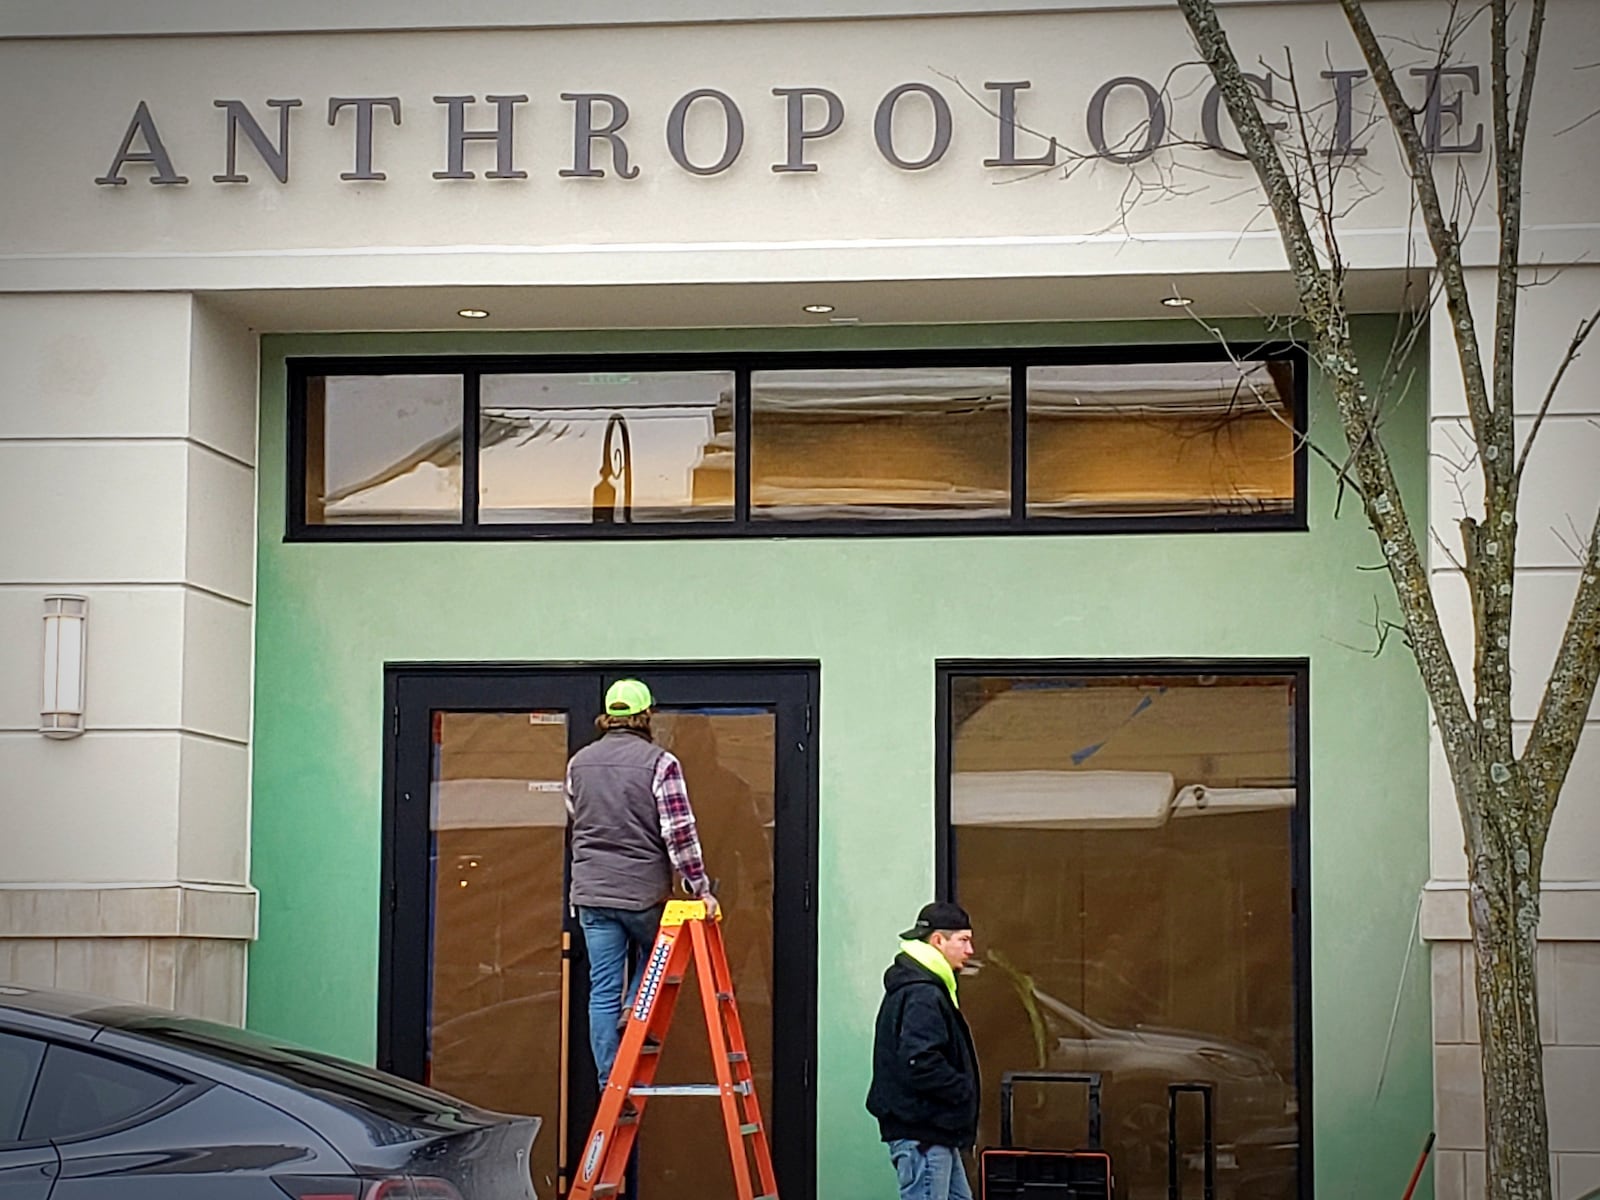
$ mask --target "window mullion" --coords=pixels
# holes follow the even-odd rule
[[[1010,479],[1011,493],[1011,519],[1014,524],[1021,524],[1027,517],[1027,442],[1026,438],[1027,420],[1027,368],[1025,364],[1013,363],[1011,367],[1011,420],[1010,439],[1011,461]]]
[[[738,367],[735,372],[734,429],[735,470],[734,487],[734,526],[741,528],[749,525],[751,511],[751,459],[752,453],[751,370],[747,367]]]
[[[479,527],[480,473],[480,371],[468,368],[463,375],[462,487],[462,506],[463,527],[469,533],[475,533]]]

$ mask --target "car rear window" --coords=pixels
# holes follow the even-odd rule
[[[277,1078],[294,1085],[360,1104],[375,1113],[401,1123],[460,1116],[460,1103],[428,1089],[353,1063],[298,1047],[281,1044],[245,1030],[185,1019],[151,1018],[123,1023],[122,1028],[130,1033]]]
[[[45,1047],[43,1043],[34,1039],[0,1032],[0,1143],[18,1141]]]
[[[22,1131],[23,1140],[71,1138],[122,1123],[161,1104],[180,1089],[182,1081],[117,1059],[53,1044],[46,1051],[43,1064]]]

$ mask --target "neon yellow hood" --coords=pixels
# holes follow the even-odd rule
[[[959,1009],[959,999],[957,993],[957,983],[954,971],[948,960],[936,949],[926,942],[902,940],[900,944],[900,950],[915,961],[929,970],[945,984],[954,1005]]]

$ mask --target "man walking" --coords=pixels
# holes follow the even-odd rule
[[[652,741],[651,718],[654,699],[643,682],[628,678],[611,685],[596,724],[603,736],[571,757],[567,771],[571,858],[570,901],[576,910],[590,961],[589,1040],[602,1089],[605,1085],[620,1044],[623,1008],[637,994],[645,958],[654,942],[676,868],[692,894],[705,901],[709,915],[716,916],[717,904],[704,868],[696,826],[679,760]],[[638,950],[636,968],[623,993],[629,947]]]
[[[914,926],[903,934],[899,953],[884,976],[885,995],[876,1020],[872,1079],[866,1107],[877,1118],[894,1166],[902,1200],[973,1200],[961,1154],[976,1142],[980,1090],[978,1066],[970,1031],[959,1009],[956,975],[973,953],[971,921],[965,911],[953,903],[937,902],[923,907]]]

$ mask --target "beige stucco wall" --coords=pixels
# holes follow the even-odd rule
[[[1145,195],[1129,209],[1129,170],[1102,162],[1064,181],[1024,168],[985,168],[997,145],[994,119],[963,87],[994,103],[985,81],[1032,80],[1019,102],[1020,121],[1083,153],[1090,97],[1111,77],[1131,74],[1172,85],[1175,136],[1197,137],[1205,83],[1181,19],[1170,9],[870,21],[347,34],[0,41],[0,136],[10,148],[6,220],[0,223],[0,288],[106,287],[203,289],[468,283],[510,285],[980,276],[1081,276],[1268,269],[1283,262],[1274,233],[1251,226],[1259,207],[1245,169],[1214,154],[1185,149],[1171,195]],[[1591,123],[1557,140],[1549,135],[1588,113],[1583,65],[1596,42],[1580,2],[1555,5],[1530,166],[1527,252],[1556,262],[1578,257],[1590,208],[1588,181],[1600,175],[1600,134]],[[1292,46],[1314,96],[1331,94],[1316,70],[1359,65],[1359,55],[1332,5],[1244,6],[1236,20],[1240,53],[1250,60]],[[745,113],[745,152],[726,173],[698,178],[670,161],[663,131],[675,100],[702,86],[726,91]],[[920,172],[890,166],[873,142],[873,111],[890,89],[910,81],[936,86],[951,105],[953,139],[944,160]],[[560,178],[572,166],[573,108],[562,92],[617,92],[633,113],[625,132],[639,178],[594,178]],[[446,94],[474,95],[473,128],[495,119],[486,94],[527,94],[515,117],[515,165],[527,179],[488,179],[493,145],[468,146],[469,181],[432,178],[446,167]],[[291,116],[289,183],[279,184],[242,137],[238,160],[250,183],[212,183],[225,169],[226,119],[214,100],[244,100],[277,138],[269,98],[302,100]],[[811,147],[817,173],[773,173],[785,156],[783,106],[773,87],[828,86],[844,101],[844,127]],[[1344,244],[1358,268],[1406,262],[1408,211],[1403,189],[1381,189],[1349,214]],[[152,186],[149,166],[128,166],[126,187],[99,186],[139,101],[146,101],[185,186]],[[329,97],[398,96],[404,124],[376,113],[374,164],[388,179],[353,183],[353,112],[327,123]],[[1442,8],[1424,2],[1379,5],[1388,28],[1426,42]],[[690,154],[708,162],[720,148],[721,114],[703,101],[690,124]],[[925,102],[909,98],[896,128],[909,157],[929,143]],[[1393,144],[1377,137],[1361,167],[1366,184],[1394,175]],[[1107,110],[1110,127],[1132,129],[1141,107],[1125,88]],[[1486,96],[1467,103],[1473,126],[1485,119]],[[1473,41],[1463,56],[1483,63],[1487,49]],[[1042,145],[1024,133],[1021,154]],[[1481,172],[1484,156],[1458,161]]]
[[[178,295],[0,296],[0,497],[6,552],[0,562],[0,843],[0,976],[188,1005],[218,1016],[241,1016],[243,948],[254,929],[254,898],[248,887],[248,751],[252,632],[256,340],[191,297]],[[39,735],[42,596],[57,590],[89,596],[85,734],[69,741]],[[199,986],[232,962],[234,983]]]

